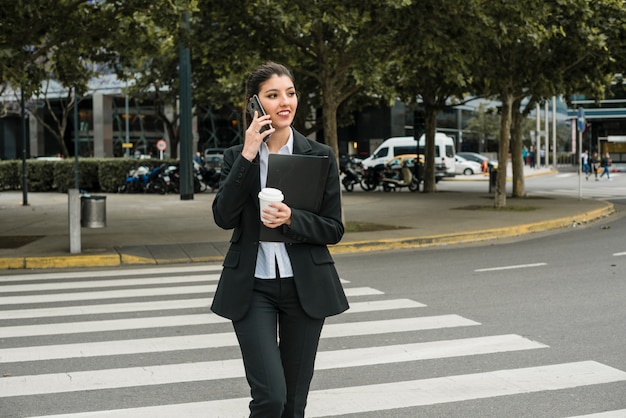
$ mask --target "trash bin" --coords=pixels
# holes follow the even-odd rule
[[[81,196],[81,227],[88,228],[101,228],[106,227],[106,196],[92,196],[89,195],[85,196]]]
[[[492,193],[493,189],[495,189],[497,180],[497,174],[498,170],[492,167],[489,167],[489,193]]]

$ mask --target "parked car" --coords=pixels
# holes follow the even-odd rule
[[[463,157],[467,160],[477,162],[483,166],[485,161],[487,166],[483,171],[487,172],[489,168],[496,169],[498,168],[498,160],[491,160],[487,157],[481,154],[473,152],[458,152],[456,155]]]
[[[204,157],[205,165],[213,168],[220,171],[222,165],[225,148],[209,148],[204,151]]]
[[[470,175],[482,173],[482,168],[481,164],[477,163],[478,162],[468,160],[462,157],[457,154],[455,157],[456,167],[456,174]]]

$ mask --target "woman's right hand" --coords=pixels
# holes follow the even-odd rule
[[[242,156],[252,162],[257,155],[264,138],[272,134],[276,130],[273,128],[268,129],[261,133],[261,128],[268,125],[271,125],[271,119],[269,115],[258,117],[258,112],[255,111],[253,120],[245,133],[245,139],[242,152]]]

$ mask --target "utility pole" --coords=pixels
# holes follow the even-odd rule
[[[183,18],[183,38],[180,43],[179,64],[179,86],[180,120],[179,135],[180,153],[179,157],[180,165],[180,200],[192,200],[194,197],[193,181],[192,128],[192,110],[191,87],[191,74],[190,53],[189,48],[185,46],[186,39],[189,32],[189,13],[185,12]]]

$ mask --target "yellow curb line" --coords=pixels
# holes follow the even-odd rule
[[[390,239],[386,239],[374,241],[356,241],[344,243],[340,243],[330,247],[330,253],[335,254],[344,254],[348,253],[395,249],[405,249],[484,241],[495,238],[513,237],[541,231],[552,230],[570,226],[574,224],[583,224],[613,214],[616,210],[612,203],[604,202],[607,206],[584,213],[548,221],[544,221],[510,227],[506,227],[475,231],[458,234],[446,234],[422,237]]]
[[[609,202],[602,202],[606,205],[601,208],[553,220],[538,222],[511,227],[506,227],[475,231],[458,234],[445,234],[422,237],[387,239],[372,241],[353,241],[329,246],[330,252],[334,254],[340,254],[397,249],[405,249],[484,241],[489,239],[511,237],[542,231],[557,229],[574,225],[587,223],[612,214],[616,212],[614,205]],[[0,258],[0,269],[40,269],[94,267],[115,267],[123,265],[147,265],[204,262],[219,262],[223,260],[223,256],[214,256],[157,260],[150,258],[115,253],[100,255],[73,255],[61,256]]]
[[[30,269],[64,268],[81,267],[105,267],[120,266],[120,256],[117,254],[109,254],[105,255],[80,255],[40,257],[24,257],[24,269]]]

